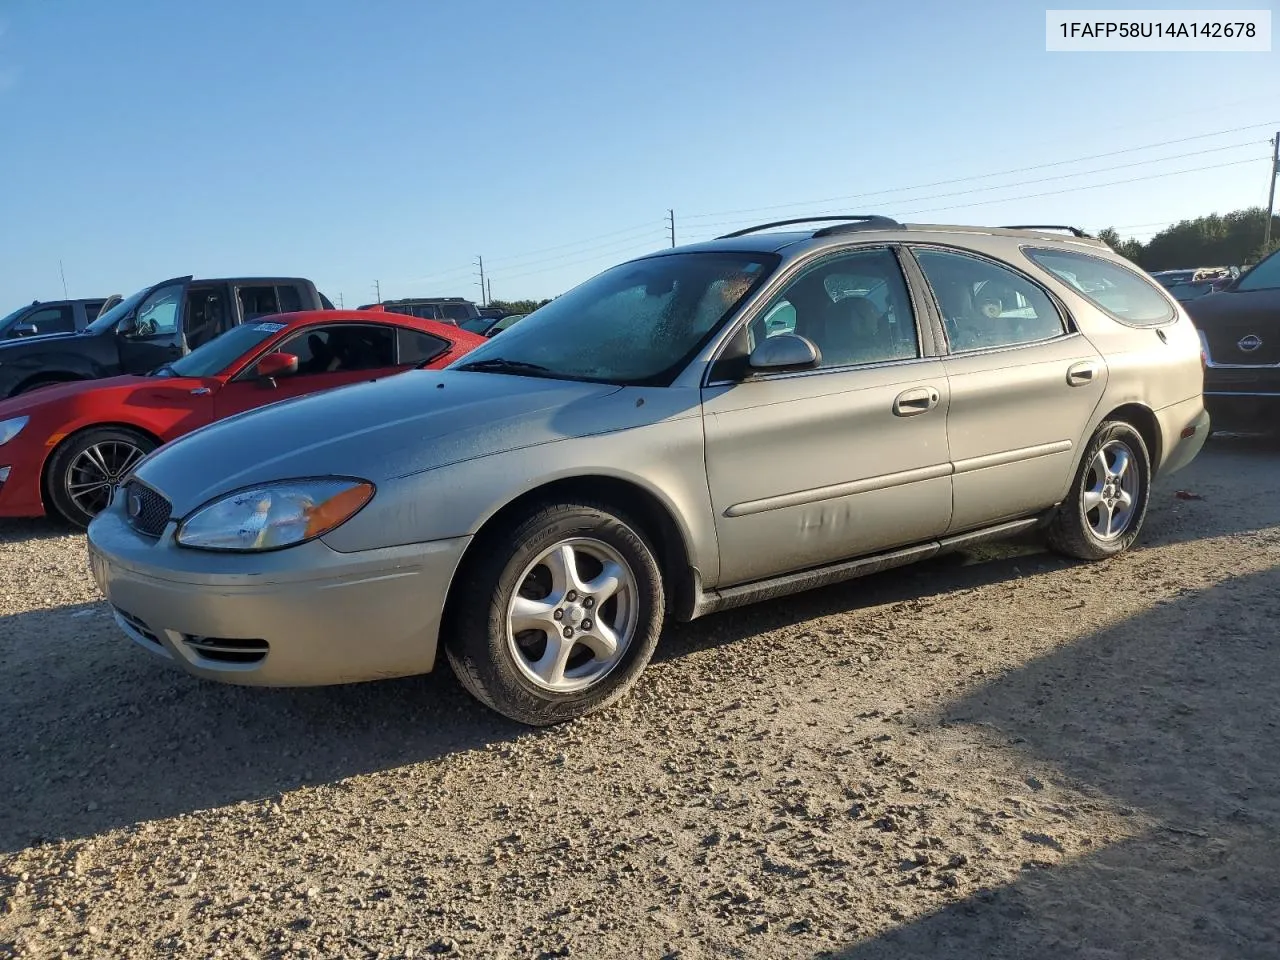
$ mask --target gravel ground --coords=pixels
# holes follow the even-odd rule
[[[117,635],[86,572],[82,540],[43,524],[0,524],[0,955],[82,957],[820,957],[1280,957],[1280,684],[1273,624],[1280,609],[1280,447],[1242,438],[1215,438],[1194,466],[1158,486],[1140,550],[1107,564],[1071,564],[1028,545],[972,553],[672,628],[633,696],[606,713],[566,727],[535,732],[500,719],[463,695],[450,674],[342,688],[272,691],[205,684],[168,668]]]

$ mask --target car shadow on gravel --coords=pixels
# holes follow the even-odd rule
[[[44,841],[85,837],[141,821],[274,796],[308,785],[330,784],[365,773],[389,770],[509,740],[531,731],[481,706],[461,689],[444,660],[431,675],[344,686],[266,690],[218,684],[193,678],[139,649],[121,635],[101,603],[0,617],[0,659],[9,683],[0,693],[0,854]],[[35,659],[13,649],[14,637],[47,646]]]
[[[18,519],[0,518],[0,545],[8,543],[20,543],[63,538],[70,534],[83,533],[69,524],[46,518]]]
[[[1163,957],[1280,957],[1280,750],[1280,685],[1275,624],[1280,614],[1280,567],[1177,597],[1024,666],[950,705],[934,722],[983,728],[1009,743],[1011,748],[1057,768],[1065,786],[1120,805],[1120,813],[1134,818],[1135,836],[1099,849],[1071,848],[1061,865],[1029,858],[1019,879],[1005,887],[978,890],[952,906],[832,955],[849,960],[888,958]],[[1041,811],[1042,825],[1009,822],[1007,830],[1031,830],[1038,841],[1053,846],[1053,817]]]

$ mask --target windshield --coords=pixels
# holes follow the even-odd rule
[[[147,295],[152,288],[147,287],[126,298],[107,311],[101,314],[89,325],[85,328],[85,332],[94,334],[104,332],[112,328],[139,303],[141,299]]]
[[[519,372],[534,376],[625,384],[668,384],[715,333],[735,308],[769,276],[779,261],[775,255],[720,252],[668,254],[621,264],[583,283],[512,325],[507,331],[450,366],[456,369],[486,369],[498,372]]]
[[[286,328],[287,324],[266,321],[239,325],[207,342],[183,357],[154,371],[154,376],[209,377],[225,373],[235,361],[248,352],[255,349]]]
[[[1280,250],[1277,250],[1254,266],[1251,270],[1238,281],[1235,290],[1240,291],[1247,291],[1280,288]]]

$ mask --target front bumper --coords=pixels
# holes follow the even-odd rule
[[[6,445],[0,447],[0,518],[17,518],[40,517],[46,514],[40,487],[40,468],[31,466],[30,460]]]
[[[1216,366],[1211,364],[1205,369],[1204,390],[1204,401],[1213,418],[1215,429],[1229,430],[1236,429],[1250,430],[1265,427],[1280,427],[1280,366]]]
[[[137,533],[127,523],[116,503],[92,522],[87,533],[90,568],[121,629],[138,644],[203,678],[238,684],[272,686],[328,685],[426,673],[434,668],[441,615],[451,580],[470,537],[346,554],[332,550],[320,540],[267,554],[221,554],[181,548],[172,541],[173,524],[157,541]]]

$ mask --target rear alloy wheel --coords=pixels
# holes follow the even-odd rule
[[[90,521],[108,505],[114,491],[137,463],[157,446],[153,440],[140,433],[122,428],[98,428],[85,431],[67,440],[51,458],[47,478],[47,489],[52,506],[65,520],[79,527],[87,527]]]
[[[634,524],[604,505],[577,503],[544,506],[480,548],[455,589],[444,649],[460,681],[479,700],[514,720],[537,726],[566,721],[600,709],[620,698],[634,683],[651,657],[662,625],[665,600],[660,571],[652,551]]]
[[[1151,479],[1150,461],[1145,443],[1136,429],[1121,420],[1103,423],[1094,436],[1078,471],[1069,497],[1049,527],[1049,543],[1055,550],[1080,559],[1095,560],[1117,555],[1130,547],[1138,535],[1148,507]]]

